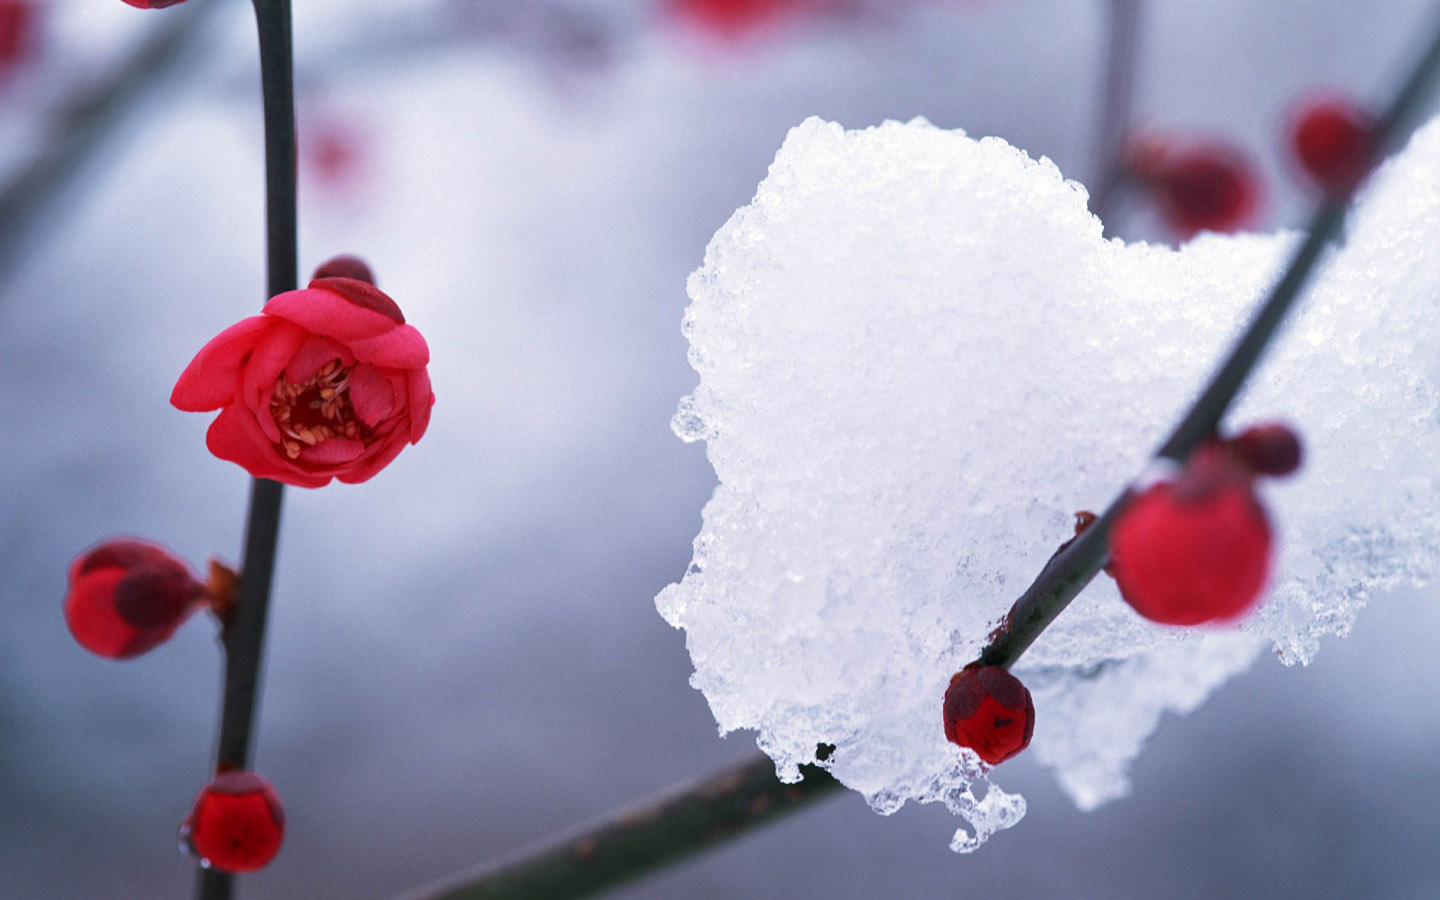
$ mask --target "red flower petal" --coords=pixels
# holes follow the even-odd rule
[[[262,312],[286,319],[315,333],[331,337],[345,344],[376,337],[397,328],[397,322],[387,315],[355,304],[339,294],[329,290],[315,289],[302,289],[279,294],[268,301]]]
[[[350,345],[357,359],[378,366],[408,369],[414,369],[429,365],[428,345],[418,331],[409,325],[402,325],[382,335],[367,339],[351,341]]]
[[[403,314],[394,300],[375,286],[373,276],[361,279],[343,276],[327,276],[314,278],[307,287],[314,289],[328,290],[338,294],[356,305],[378,312],[390,318],[398,324],[404,324],[405,320]],[[360,260],[359,265],[364,268],[364,274],[370,275],[369,268]]]
[[[284,371],[286,380],[293,384],[303,384],[315,375],[322,366],[334,359],[339,359],[342,365],[349,365],[355,361],[353,355],[341,345],[330,339],[312,334],[299,347],[286,365]]]
[[[409,387],[408,406],[411,422],[409,439],[411,443],[417,443],[427,430],[435,398],[433,394],[427,369],[420,369],[409,374]]]
[[[403,432],[395,432],[369,448],[370,454],[360,460],[353,466],[342,472],[337,473],[336,477],[342,482],[352,484],[361,483],[368,480],[391,462],[397,456],[407,443]]]
[[[219,408],[234,401],[242,366],[248,355],[267,332],[280,324],[277,320],[263,316],[254,316],[241,320],[223,331],[201,348],[178,379],[170,399],[173,406],[184,411],[203,412]]]
[[[253,416],[241,407],[229,406],[224,409],[207,431],[207,448],[218,458],[238,464],[254,477],[267,478],[302,487],[320,487],[329,483],[331,476],[309,473],[289,463],[265,436]]]
[[[349,382],[350,399],[355,413],[367,426],[374,427],[394,412],[396,401],[394,390],[388,380],[382,377],[370,366],[362,363],[357,365],[350,375]]]
[[[359,441],[337,438],[332,438],[315,445],[303,447],[298,458],[307,465],[318,466],[334,466],[350,462],[360,457],[365,451],[365,445]]]
[[[289,322],[283,322],[262,338],[245,364],[242,382],[238,399],[251,409],[257,411],[267,409],[275,384],[289,361],[309,336],[303,329]]]

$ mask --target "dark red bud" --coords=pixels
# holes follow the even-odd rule
[[[946,736],[952,742],[975,751],[984,762],[995,765],[1016,755],[1027,747],[1033,735],[1035,712],[1031,695],[1021,682],[1003,668],[972,663],[953,677],[944,697],[943,717]]]
[[[1329,192],[1342,193],[1351,189],[1364,179],[1374,164],[1377,150],[1374,138],[1375,123],[1372,114],[1350,101],[1336,96],[1308,101],[1294,116],[1291,134],[1291,151],[1308,176],[1319,186]]]
[[[196,607],[206,590],[191,574],[185,564],[159,545],[131,539],[121,539],[104,542],[72,561],[64,604],[65,621],[75,639],[85,648],[101,656],[122,659],[139,655],[167,640]]]
[[[1257,167],[1236,147],[1217,141],[1184,144],[1167,136],[1143,134],[1131,139],[1124,163],[1132,176],[1152,194],[1161,216],[1174,231],[1186,238],[1201,230],[1224,232],[1234,231],[1251,223],[1260,207],[1261,189]]]
[[[1242,461],[1257,473],[1272,476],[1283,476],[1291,474],[1299,468],[1303,454],[1301,441],[1293,430],[1284,424],[1273,423],[1249,428],[1230,442],[1233,451]]]
[[[335,277],[342,277],[364,282],[373,286],[377,283],[369,265],[360,257],[352,255],[338,255],[328,260],[316,269],[312,279],[323,279]]]

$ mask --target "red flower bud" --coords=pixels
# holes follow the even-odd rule
[[[205,598],[205,589],[192,575],[185,564],[159,545],[134,539],[116,539],[101,544],[74,559],[69,569],[67,593],[64,602],[64,615],[71,634],[84,647],[97,655],[120,659],[137,656],[164,642]]]
[[[1292,119],[1290,149],[1300,166],[1319,187],[1330,193],[1341,193],[1353,189],[1368,174],[1375,160],[1374,119],[1369,113],[1348,100],[1331,97],[1311,100],[1302,105]]]
[[[1253,474],[1217,442],[1198,447],[1177,480],[1157,482],[1132,501],[1119,518],[1111,534],[1111,567],[1122,597],[1142,616],[1163,624],[1186,625],[1233,620],[1247,613],[1258,601],[1269,573],[1272,537],[1267,514],[1253,493]]]
[[[818,0],[667,0],[667,6],[671,14],[726,39],[734,39],[774,24],[798,11],[818,5]]]
[[[1136,143],[1130,159],[1130,170],[1153,193],[1161,217],[1181,238],[1188,238],[1200,231],[1233,232],[1252,223],[1260,206],[1260,182],[1254,166],[1239,149],[1220,143],[1207,143],[1177,149],[1161,139],[1147,138]]]
[[[1228,443],[1239,459],[1256,473],[1276,477],[1288,475],[1298,469],[1302,459],[1302,447],[1299,439],[1293,430],[1284,424],[1274,423],[1249,428]]]
[[[297,162],[302,165],[301,178],[303,184],[313,175],[316,184],[334,193],[363,183],[368,153],[366,133],[358,124],[342,121],[332,117],[305,122],[301,127],[297,147]]]
[[[207,866],[234,873],[255,871],[267,865],[278,852],[283,841],[285,820],[284,811],[273,785],[265,778],[253,772],[236,770],[220,774],[201,790],[190,813],[182,824],[180,834],[182,843]]]
[[[364,260],[357,256],[351,255],[338,255],[321,264],[312,275],[312,280],[340,277],[361,281],[371,285],[376,285],[376,280],[370,267]]]
[[[406,322],[396,302],[371,284],[348,277],[320,277],[305,288],[272,297],[259,315],[239,321],[206,344],[182,373],[172,393],[171,404],[185,411],[221,410],[207,432],[207,446],[216,457],[237,463],[253,475],[303,487],[321,487],[335,477],[346,483],[365,482],[395,458],[407,443],[417,443],[427,429],[434,398],[427,369],[429,349],[421,334]]]
[[[124,0],[122,1],[134,7],[145,9],[159,9],[175,5],[185,0]]]
[[[953,743],[974,750],[985,763],[995,765],[1016,755],[1028,746],[1034,730],[1035,710],[1030,693],[1020,681],[1003,668],[972,663],[953,676],[944,696],[943,715],[946,736]]]
[[[11,66],[19,63],[28,55],[34,35],[35,8],[32,0],[0,0],[0,78]]]

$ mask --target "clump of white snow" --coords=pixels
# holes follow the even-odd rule
[[[786,780],[825,743],[837,747],[823,765],[885,813],[910,800],[945,803],[971,825],[951,846],[966,851],[1023,816],[1023,800],[988,784],[976,759],[944,739],[940,702],[950,675],[975,658],[992,626],[1070,532],[1073,512],[1103,507],[1142,467],[1280,271],[1297,236],[1203,236],[1178,250],[1104,239],[1080,186],[997,138],[977,140],[915,120],[855,132],[812,118],[791,131],[754,199],[719,229],[687,287],[692,300],[684,324],[700,386],[681,402],[674,426],[685,440],[704,440],[718,479],[688,573],[656,598],[663,617],[686,632],[695,674],[723,732],[751,728]],[[1440,254],[1440,126],[1431,126],[1379,174],[1349,234],[1246,391],[1231,423],[1281,417],[1299,428],[1309,448],[1301,474],[1265,488],[1282,547],[1267,605],[1240,631],[1183,631],[1152,626],[1133,614],[1102,575],[1070,606],[1013,669],[1033,690],[1038,714],[1031,754],[1052,768],[1077,804],[1088,809],[1126,792],[1126,768],[1165,710],[1188,711],[1271,644],[1285,662],[1308,661],[1325,633],[1345,634],[1362,602],[1378,590],[1431,577],[1439,556]]]

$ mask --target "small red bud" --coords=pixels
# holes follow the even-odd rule
[[[0,0],[0,76],[3,76],[10,67],[23,61],[30,51],[35,29],[35,8],[33,0]]]
[[[1374,119],[1368,112],[1348,100],[1332,97],[1306,101],[1293,116],[1290,136],[1291,152],[1308,176],[1322,189],[1331,193],[1343,193],[1352,189],[1368,174],[1375,160]]]
[[[175,5],[185,0],[123,0],[126,4],[143,9],[159,9]]]
[[[97,655],[120,659],[137,656],[167,640],[203,599],[205,590],[182,561],[157,544],[131,539],[106,541],[76,558],[70,566],[63,615],[72,634],[81,645]]]
[[[763,29],[806,7],[816,5],[817,0],[667,0],[666,6],[671,14],[726,39],[734,39]]]
[[[1119,517],[1111,534],[1111,570],[1123,598],[1142,616],[1163,624],[1188,625],[1237,619],[1257,604],[1269,573],[1272,537],[1267,514],[1253,493],[1253,474],[1217,442],[1198,447],[1176,481],[1159,481],[1135,498]]]
[[[322,119],[303,126],[299,140],[297,161],[304,163],[304,175],[314,174],[318,184],[332,190],[340,190],[353,186],[363,178],[367,153],[365,132],[357,125],[331,119]]]
[[[1212,142],[1179,149],[1159,138],[1149,137],[1135,142],[1130,154],[1129,169],[1154,195],[1160,214],[1169,226],[1184,239],[1200,231],[1232,232],[1251,224],[1259,210],[1261,191],[1257,169],[1240,150],[1225,144]]]
[[[348,278],[364,282],[372,286],[376,286],[376,281],[372,271],[368,264],[358,256],[343,254],[334,257],[321,264],[312,275],[312,280],[336,277]]]
[[[274,787],[268,780],[254,772],[235,770],[218,775],[200,791],[193,808],[182,824],[180,834],[182,845],[201,859],[203,865],[234,873],[255,871],[267,865],[278,852],[283,841],[285,820],[284,811]]]
[[[1031,695],[1021,682],[1003,668],[972,663],[953,676],[944,696],[943,715],[946,736],[952,743],[974,750],[985,763],[995,765],[1016,755],[1027,747],[1033,734],[1035,711]]]
[[[1299,468],[1303,453],[1300,440],[1294,431],[1284,424],[1273,423],[1249,428],[1228,442],[1238,458],[1256,473],[1276,477],[1289,475]]]

